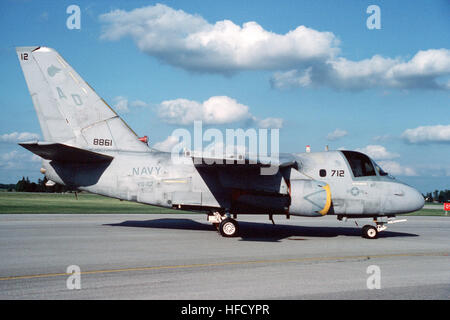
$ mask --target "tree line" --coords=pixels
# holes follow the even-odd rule
[[[10,192],[14,191],[17,192],[35,192],[58,193],[70,191],[73,190],[66,186],[58,184],[50,187],[45,185],[48,180],[45,176],[44,179],[38,179],[37,183],[35,182],[31,182],[28,177],[24,177],[15,184],[0,184],[0,189],[6,189]]]
[[[441,203],[446,202],[450,202],[450,190],[446,190],[436,190],[432,192],[428,192],[424,197],[426,202],[437,202]]]

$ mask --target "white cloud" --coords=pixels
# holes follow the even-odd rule
[[[114,110],[120,112],[124,113],[128,113],[130,111],[128,107],[128,99],[122,96],[118,96],[113,99],[113,104]]]
[[[420,126],[414,129],[408,129],[403,132],[402,138],[409,143],[450,143],[450,125],[436,125],[434,126]]]
[[[348,135],[348,132],[344,130],[338,129],[335,130],[327,135],[327,140],[332,141],[334,141],[347,135]]]
[[[283,124],[283,119],[279,118],[275,118],[269,117],[270,118],[260,119],[262,120],[255,119],[255,123],[258,128],[274,129],[278,129],[282,128]]]
[[[224,96],[214,96],[203,102],[199,102],[185,99],[179,99],[164,101],[161,103],[158,109],[158,116],[164,121],[168,123],[185,125],[193,123],[195,121],[202,121],[206,124],[226,124],[251,118],[251,114],[249,112],[249,107],[239,103],[234,99]]]
[[[368,145],[368,146],[355,150],[366,154],[374,160],[382,167],[384,171],[394,176],[418,176],[417,172],[413,167],[407,166],[402,165],[396,161],[391,160],[401,156],[397,153],[388,151],[384,146],[378,145]]]
[[[268,70],[275,71],[271,80],[272,86],[276,88],[316,87],[323,86],[347,90],[361,90],[371,88],[382,88],[409,89],[413,88],[450,90],[450,81],[444,79],[450,75],[450,50],[443,48],[418,51],[411,59],[382,57],[378,55],[358,61],[352,61],[340,56],[339,40],[333,33],[318,31],[301,25],[283,35],[266,30],[255,21],[247,22],[240,26],[229,20],[218,21],[212,24],[199,15],[194,15],[160,4],[127,11],[116,10],[100,15],[102,26],[101,39],[115,41],[129,36],[141,51],[171,65],[192,71],[228,74],[245,70]]]
[[[42,162],[42,158],[35,154],[32,154],[31,157],[30,161],[34,162],[38,162],[40,163]]]
[[[371,88],[386,88],[409,89],[417,88],[426,89],[438,89],[449,90],[449,84],[438,80],[441,78],[450,75],[450,49],[431,49],[418,52],[411,60],[405,61],[399,58],[393,59],[375,55],[371,58],[358,61],[352,61],[342,57],[327,60],[306,68],[300,68],[274,74],[271,81],[273,86],[277,88],[310,87],[328,86],[337,89],[360,90]]]
[[[1,135],[0,136],[0,142],[14,143],[21,142],[32,141],[39,140],[40,136],[39,135],[35,133],[25,132],[12,132],[14,133],[9,133]]]
[[[376,142],[382,142],[387,141],[391,139],[393,139],[393,137],[389,134],[383,134],[385,135],[376,136],[371,139],[375,141]]]
[[[179,139],[177,137],[173,136],[168,136],[164,141],[158,142],[153,145],[153,149],[154,148],[158,150],[167,152],[171,152],[173,147],[179,143]]]
[[[412,168],[407,166],[400,165],[398,162],[387,160],[389,161],[379,161],[378,164],[382,167],[384,171],[394,176],[416,176],[418,175],[416,171]]]
[[[0,154],[0,169],[8,169],[12,170],[17,169],[28,169],[37,165],[37,163],[41,163],[42,159],[36,155],[29,152],[25,151],[12,150],[2,154]]]
[[[283,119],[270,117],[264,119],[260,119],[252,115],[249,111],[249,107],[243,104],[239,103],[234,99],[226,96],[214,96],[202,102],[185,99],[179,99],[164,101],[160,104],[157,110],[159,118],[168,123],[172,124],[187,125],[191,124],[195,121],[201,121],[205,124],[228,124],[243,121],[248,125],[253,125],[260,128],[271,128],[278,129],[282,127],[283,123]]]
[[[367,155],[375,160],[385,160],[397,158],[400,156],[399,154],[387,151],[387,150],[384,146],[378,145],[369,145],[364,148],[358,149],[356,149],[356,150],[363,153]]]
[[[7,153],[3,153],[5,154],[0,155],[0,158],[1,160],[6,162],[17,158],[19,155],[18,151],[16,150],[14,150]]]
[[[150,106],[149,105],[149,104],[141,100],[135,100],[131,102],[130,105],[132,107],[142,108]]]
[[[234,71],[258,69],[271,70],[280,70],[320,60],[331,58],[338,53],[338,41],[332,32],[321,32],[304,26],[300,26],[284,34],[278,34],[266,30],[255,21],[247,22],[240,26],[229,20],[219,21],[213,24],[209,23],[199,15],[192,15],[181,10],[176,10],[161,4],[135,9],[131,11],[115,10],[100,16],[100,20],[103,25],[101,38],[114,41],[126,37],[131,37],[140,50],[165,62],[189,70],[208,72],[230,73]]]
[[[115,110],[123,113],[127,113],[130,112],[130,107],[135,108],[142,108],[149,107],[150,105],[144,101],[140,100],[134,100],[130,102],[129,102],[128,98],[127,98],[123,96],[118,96],[114,98],[113,99],[113,106]]]

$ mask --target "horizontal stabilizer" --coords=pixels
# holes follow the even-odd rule
[[[37,155],[47,160],[52,160],[61,162],[80,163],[89,163],[108,162],[112,161],[113,157],[108,155],[98,153],[87,150],[74,147],[60,143],[44,142],[30,142],[26,143],[20,143],[18,144]]]

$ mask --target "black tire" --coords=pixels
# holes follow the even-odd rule
[[[376,239],[378,235],[378,231],[376,227],[369,225],[365,225],[362,229],[362,237],[366,238],[367,239]]]
[[[239,231],[239,226],[236,220],[235,220],[231,218],[226,218],[220,223],[219,228],[220,234],[224,237],[235,237],[238,235]]]

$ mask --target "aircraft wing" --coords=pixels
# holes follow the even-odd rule
[[[95,152],[79,148],[60,143],[46,142],[27,142],[18,144],[37,155],[47,160],[52,160],[61,162],[80,163],[91,163],[108,162],[112,161],[113,157],[111,156]]]
[[[298,170],[299,164],[295,159],[282,157],[278,158],[269,157],[258,159],[255,157],[239,155],[232,157],[206,157],[199,155],[194,155],[190,158],[192,158],[193,162],[196,167],[226,167],[230,168],[235,166],[243,168],[254,168],[271,167],[269,166],[277,167],[281,169],[288,168],[294,168]]]

